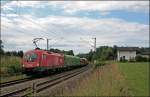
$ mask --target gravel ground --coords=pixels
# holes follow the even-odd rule
[[[35,79],[35,80],[28,81],[23,83],[15,84],[10,86],[12,86],[4,87],[0,89],[1,95],[7,94],[9,90],[9,92],[12,92],[18,90],[18,89],[23,89],[27,87],[32,87],[31,89],[33,88],[33,83],[36,83],[37,84],[37,83],[41,83],[46,81],[52,79],[52,77],[56,76],[56,75],[53,75],[48,77],[45,77],[45,78],[39,78],[39,79]],[[60,74],[57,74],[57,76],[61,75],[61,73]],[[39,95],[39,94],[43,94],[43,93],[40,93],[38,94]],[[48,93],[52,94],[48,91]],[[45,93],[44,94],[47,94],[47,92]],[[44,91],[46,91],[45,89]],[[70,71],[69,71],[70,72]],[[79,78],[78,79],[79,79]],[[58,85],[57,85],[58,86]]]
[[[59,96],[64,95],[62,94],[66,91],[73,92],[73,91],[79,83],[81,79],[82,81],[87,75],[88,77],[89,73],[90,75],[93,69],[91,68],[85,72],[82,73],[74,77],[64,81],[56,85],[46,89],[45,90],[40,92],[35,95],[38,96]]]

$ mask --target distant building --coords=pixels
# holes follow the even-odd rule
[[[117,59],[118,61],[123,60],[128,60],[129,61],[131,59],[135,59],[136,55],[136,51],[138,50],[138,47],[117,47]]]

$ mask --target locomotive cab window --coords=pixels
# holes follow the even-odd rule
[[[27,62],[34,62],[37,58],[37,54],[33,53],[29,54],[26,54],[25,57],[24,57]]]

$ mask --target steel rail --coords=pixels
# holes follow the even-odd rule
[[[66,80],[80,74],[85,71],[88,70],[88,67],[86,66],[75,70],[66,72],[59,75],[56,75],[52,77],[52,79],[44,81],[45,82],[38,83],[36,84],[36,88],[37,88],[35,92],[38,93],[44,90],[53,86]],[[0,97],[6,97],[19,96],[16,94],[20,94],[19,97],[24,97],[28,95],[29,94],[33,93],[35,91],[33,91],[33,87],[31,86],[27,86],[29,87],[26,87],[22,89],[17,90],[9,93],[3,94],[5,95],[0,95]],[[27,91],[28,89],[32,89],[32,91],[29,92],[31,93],[21,93]]]
[[[55,79],[55,80],[50,80],[50,81],[47,81],[43,83],[40,83],[40,85],[39,84],[37,84],[37,90],[36,90],[38,94],[40,91],[45,90],[47,88],[51,87],[61,82],[64,81],[77,75],[82,73],[82,72],[86,71],[86,69],[85,68],[82,68],[82,70],[78,70],[78,71],[73,72],[69,74],[67,74]],[[43,87],[39,87],[41,85],[42,86],[43,85]],[[45,84],[46,86],[44,86]],[[39,88],[38,87],[39,87]]]
[[[2,83],[0,83],[0,87],[2,88],[5,87],[12,85],[17,84],[28,81],[35,79],[36,78],[23,78],[25,79],[20,79],[6,82]]]

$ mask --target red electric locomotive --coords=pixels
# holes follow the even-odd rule
[[[22,60],[23,65],[24,73],[28,74],[32,74],[34,72],[43,72],[51,69],[52,71],[52,69],[61,68],[76,67],[83,66],[88,64],[88,61],[84,58],[80,58],[76,56],[71,56],[57,53],[51,52],[45,50],[35,49],[36,50],[31,50],[25,53],[23,57],[23,62]]]
[[[44,71],[45,69],[56,68],[63,67],[64,63],[64,55],[62,54],[55,53],[42,50],[36,49],[34,50],[33,50],[26,52],[23,58],[23,67],[26,72],[35,71]]]

